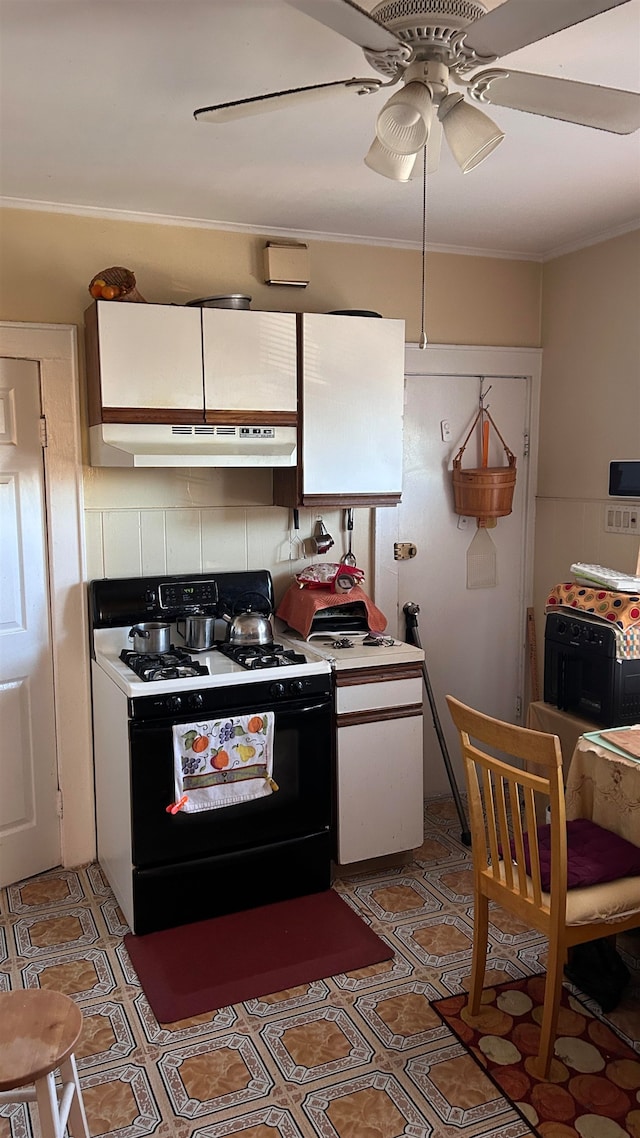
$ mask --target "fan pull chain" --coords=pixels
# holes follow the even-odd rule
[[[428,341],[425,326],[426,314],[425,316],[426,302],[426,237],[427,215],[427,147],[423,147],[423,183],[422,206],[422,267],[421,290],[421,332],[419,344],[419,349],[426,349]]]

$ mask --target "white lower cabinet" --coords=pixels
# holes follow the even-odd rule
[[[338,686],[336,699],[337,721],[336,772],[337,778],[337,863],[347,864],[416,848],[423,842],[423,722],[420,677]]]

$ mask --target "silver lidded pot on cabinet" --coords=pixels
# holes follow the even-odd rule
[[[187,302],[186,306],[193,306],[242,310],[249,310],[250,308],[252,297],[244,294],[225,294],[197,299]]]

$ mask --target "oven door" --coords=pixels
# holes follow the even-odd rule
[[[254,700],[245,708],[233,708],[234,715],[274,710],[275,721],[273,778],[280,788],[271,795],[244,803],[191,814],[166,812],[174,799],[173,746],[172,725],[193,721],[193,714],[168,721],[130,721],[131,795],[133,864],[139,868],[173,864],[187,860],[259,847],[289,839],[330,831],[331,819],[332,723],[331,697],[324,696],[291,701],[283,705],[257,706]]]

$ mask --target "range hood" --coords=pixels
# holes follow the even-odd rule
[[[92,466],[147,467],[291,467],[296,465],[297,449],[297,429],[293,426],[222,425],[118,424],[101,424],[90,427],[90,453]]]

